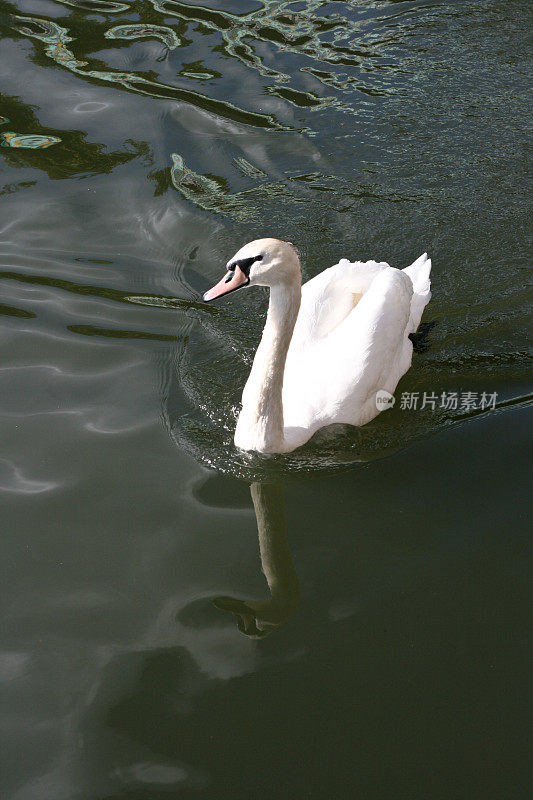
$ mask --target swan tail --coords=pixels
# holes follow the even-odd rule
[[[425,252],[411,265],[403,270],[409,277],[413,285],[413,296],[411,302],[411,309],[407,332],[408,334],[416,331],[420,322],[425,307],[431,299],[430,283],[431,260]]]

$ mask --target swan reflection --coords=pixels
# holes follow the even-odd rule
[[[256,482],[251,485],[250,489],[257,521],[260,554],[262,570],[267,580],[270,597],[259,600],[243,600],[233,597],[223,596],[215,598],[214,603],[219,609],[233,612],[239,631],[252,638],[263,638],[288,619],[295,611],[300,599],[300,586],[293,564],[286,534],[285,506],[282,486],[278,484]]]

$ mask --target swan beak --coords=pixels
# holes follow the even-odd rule
[[[203,300],[207,302],[236,290],[248,284],[250,281],[249,277],[244,273],[238,265],[235,265],[234,269],[228,271],[224,277],[214,286],[203,295]]]

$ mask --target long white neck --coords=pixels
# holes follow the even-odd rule
[[[235,435],[235,444],[242,449],[269,453],[284,452],[285,448],[282,395],[283,380],[286,358],[299,310],[301,297],[301,287],[299,279],[271,287],[269,307],[262,337],[255,356],[251,372],[243,392],[242,409],[237,424]]]

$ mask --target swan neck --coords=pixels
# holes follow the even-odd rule
[[[283,452],[285,448],[282,394],[285,363],[300,305],[301,295],[301,286],[299,281],[271,286],[269,305],[263,334],[255,356],[251,372],[243,394],[243,406],[236,430],[235,442],[238,446],[267,453]]]

